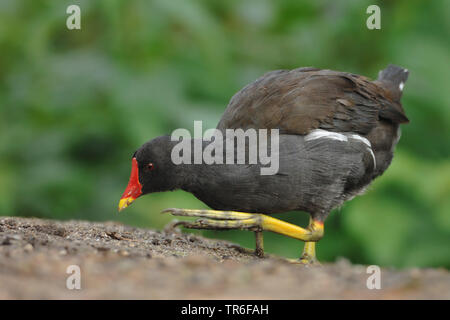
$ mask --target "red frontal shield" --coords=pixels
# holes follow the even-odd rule
[[[119,205],[119,212],[127,207],[136,199],[142,194],[141,187],[139,180],[139,175],[138,164],[136,158],[132,158],[132,168],[130,177],[128,185],[123,194],[120,200]]]

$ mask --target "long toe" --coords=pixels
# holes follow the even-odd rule
[[[240,220],[253,218],[259,215],[258,214],[254,214],[242,212],[230,211],[209,210],[189,209],[169,208],[162,211],[161,213],[169,213],[175,216],[179,216],[198,217],[213,219],[218,220]]]
[[[258,219],[251,218],[253,219],[233,220],[223,220],[203,219],[199,219],[195,221],[191,222],[187,221],[181,221],[176,224],[178,226],[182,226],[186,228],[195,229],[218,230],[230,230],[234,229],[245,230],[249,230],[256,231],[260,229],[260,227]]]

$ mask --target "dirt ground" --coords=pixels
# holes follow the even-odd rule
[[[0,217],[0,299],[450,299],[450,273],[443,269],[433,269],[381,270],[381,289],[369,290],[366,285],[368,276],[366,266],[351,264],[345,260],[316,267],[308,267],[290,264],[274,257],[260,259],[236,245],[228,242],[207,239],[187,233],[167,232],[136,228],[114,223],[96,223],[81,221],[64,222],[35,219]],[[79,265],[81,277],[81,289],[68,290],[66,283],[69,276],[66,269],[72,265]]]

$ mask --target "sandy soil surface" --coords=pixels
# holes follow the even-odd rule
[[[227,242],[207,239],[187,233],[167,232],[136,228],[114,223],[96,223],[81,221],[70,221],[66,222],[10,217],[0,217],[0,299],[450,299],[450,273],[443,269],[413,269],[401,270],[381,269],[381,289],[368,290],[366,283],[369,276],[366,266],[352,264],[344,260],[314,268],[291,264],[275,257],[257,258],[237,245]],[[72,265],[79,265],[81,277],[81,289],[69,290],[66,285],[68,277],[67,268]]]

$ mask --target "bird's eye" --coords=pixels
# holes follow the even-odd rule
[[[154,167],[153,163],[148,163],[147,165],[147,169],[150,171],[154,169]]]

